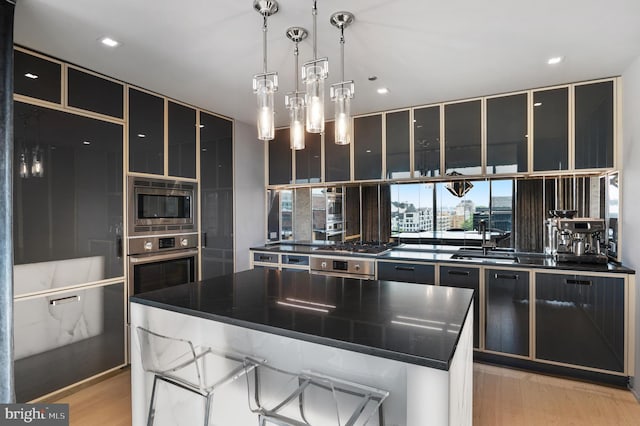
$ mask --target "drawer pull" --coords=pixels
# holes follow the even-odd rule
[[[515,274],[502,274],[496,273],[494,276],[494,278],[499,279],[506,279],[517,280],[519,279],[519,275]]]
[[[80,300],[80,296],[78,295],[73,295],[75,296],[70,296],[57,299],[53,299],[49,301],[50,305],[55,306],[68,303],[81,301]]]
[[[288,263],[299,263],[300,261],[300,259],[296,258],[289,258],[288,261]]]
[[[470,274],[469,271],[465,271],[449,270],[448,273],[450,275],[467,276],[471,275]]]
[[[565,284],[582,285],[588,286],[592,285],[592,281],[591,280],[587,280],[569,279],[565,279]]]
[[[260,255],[259,258],[259,260],[271,260],[271,257],[266,255]]]
[[[415,269],[414,267],[402,266],[395,266],[395,270],[402,271],[407,271],[411,272],[416,270]]]

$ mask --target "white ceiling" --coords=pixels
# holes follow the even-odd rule
[[[318,56],[329,56],[330,68],[328,83],[339,82],[339,31],[328,23],[332,12],[346,10],[355,14],[355,22],[345,30],[345,77],[356,81],[356,93],[351,111],[357,114],[618,75],[640,54],[640,0],[439,0],[318,0]],[[255,122],[255,99],[251,85],[252,76],[262,71],[262,18],[252,7],[252,0],[92,0],[17,0],[15,38],[16,43],[162,94],[249,123]],[[312,29],[311,0],[279,0],[280,11],[268,20],[269,71],[279,72],[280,88],[276,101],[277,125],[286,125],[287,115],[284,106],[284,94],[294,89],[293,43],[286,38],[285,31],[290,25]],[[312,58],[312,42],[310,37],[300,44],[300,63]],[[113,50],[102,46],[98,40],[107,34],[122,44]],[[565,61],[555,66],[546,65],[547,58],[562,55]],[[379,86],[389,87],[390,93],[383,96],[375,92]],[[367,81],[370,75],[379,76],[376,82]],[[333,115],[329,105],[326,109],[327,119]]]

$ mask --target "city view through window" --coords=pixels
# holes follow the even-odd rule
[[[392,236],[408,242],[413,239],[478,240],[482,238],[480,232],[480,221],[485,220],[487,235],[496,240],[507,240],[512,231],[513,215],[513,180],[484,180],[482,181],[467,181],[472,186],[462,197],[458,197],[447,188],[449,182],[434,183],[396,184],[391,186],[391,226]]]

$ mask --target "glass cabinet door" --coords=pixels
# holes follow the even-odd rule
[[[317,134],[305,133],[305,148],[301,150],[295,150],[296,183],[317,183],[321,181],[321,135]]]
[[[190,178],[196,179],[196,113],[195,109],[169,101],[168,106],[168,174],[172,176]]]
[[[576,85],[575,90],[575,169],[606,168],[613,167],[613,148],[614,144],[613,140],[614,118],[613,114],[614,108],[614,85],[612,80],[599,83]]]
[[[270,185],[288,184],[292,183],[292,153],[290,146],[289,134],[290,134],[289,128],[276,129],[274,139],[263,143],[268,143],[268,150],[269,182]]]
[[[324,146],[325,148],[325,182],[334,182],[349,181],[351,174],[350,159],[351,145],[339,145],[335,144],[334,129],[334,121],[325,122]]]
[[[129,171],[149,174],[164,175],[164,99],[151,94],[130,88],[129,95]]]
[[[59,104],[61,103],[61,92],[62,70],[61,64],[54,62],[23,52],[19,50],[14,50],[14,93]]]
[[[466,175],[476,175],[481,173],[481,100],[470,101],[450,104],[445,105],[444,109],[445,113],[445,167],[446,173],[457,172]]]
[[[69,106],[123,119],[124,99],[124,89],[122,84],[106,79],[69,67],[67,76],[68,90],[68,104]]]
[[[568,160],[568,88],[564,87],[553,89],[533,92],[533,171],[568,170]]]
[[[486,174],[527,172],[528,168],[528,126],[527,113],[528,97],[525,93],[507,96],[489,98],[486,105],[487,149]]]
[[[354,175],[355,180],[365,180],[382,179],[382,114],[369,116],[358,117],[353,120],[354,126]]]
[[[414,173],[416,177],[435,177],[440,175],[440,154],[441,150],[440,131],[440,106],[434,106],[414,109]]]
[[[398,111],[385,114],[386,128],[386,175],[387,179],[410,178],[410,133],[409,110],[404,111]]]

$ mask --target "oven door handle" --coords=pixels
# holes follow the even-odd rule
[[[146,255],[142,256],[138,255],[130,255],[129,260],[132,264],[143,263],[147,263],[167,260],[171,260],[195,255],[199,254],[197,248],[192,250],[186,250],[168,253],[153,255]]]

